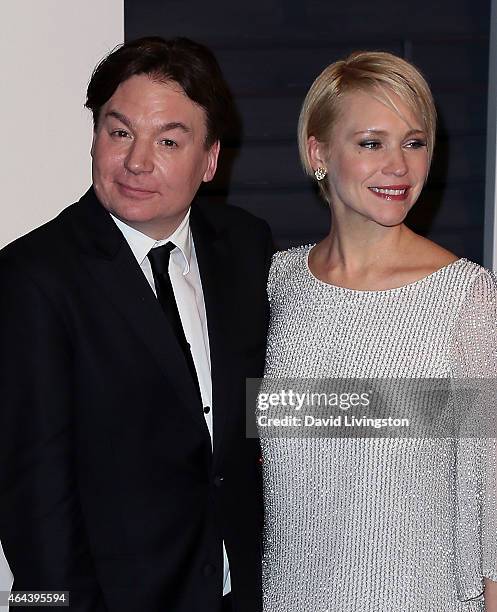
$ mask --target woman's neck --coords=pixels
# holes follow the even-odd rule
[[[367,271],[373,268],[389,267],[399,260],[412,242],[413,232],[403,224],[392,227],[384,227],[371,222],[354,227],[344,227],[335,221],[323,245],[329,265],[353,272]]]

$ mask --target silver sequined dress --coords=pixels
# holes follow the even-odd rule
[[[481,464],[495,460],[495,440],[485,440],[485,454],[473,440],[403,438],[349,439],[341,438],[305,439],[264,437],[261,433],[265,495],[265,536],[263,570],[264,612],[470,612],[483,610],[483,576],[497,580],[497,496],[490,468]],[[394,290],[360,291],[330,285],[315,279],[308,267],[309,245],[275,254],[268,287],[272,314],[266,368],[267,378],[296,377],[384,378],[415,377],[495,377],[497,370],[497,282],[494,274],[463,258],[420,280]]]

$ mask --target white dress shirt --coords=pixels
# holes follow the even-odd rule
[[[212,442],[212,420],[213,416],[211,368],[209,342],[205,304],[193,239],[189,223],[190,208],[178,228],[168,237],[157,241],[133,228],[112,215],[110,215],[128,243],[141,269],[155,294],[156,292],[151,265],[147,256],[150,250],[170,242],[177,247],[171,251],[168,269],[175,298],[186,339],[190,346],[199,384],[203,407],[210,407],[209,411],[203,413]],[[223,541],[224,576],[223,585],[223,596],[231,591],[231,586],[227,554]]]

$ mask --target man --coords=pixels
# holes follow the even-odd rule
[[[147,38],[125,44],[100,62],[88,87],[87,104],[94,117],[93,188],[51,222],[9,245],[0,254],[0,368],[1,376],[0,537],[14,576],[14,590],[70,591],[71,611],[254,612],[261,609],[260,578],[260,533],[262,517],[259,448],[245,437],[245,378],[262,375],[267,323],[265,285],[271,252],[268,226],[239,208],[191,203],[200,184],[214,178],[229,95],[218,66],[209,49],[186,39]]]

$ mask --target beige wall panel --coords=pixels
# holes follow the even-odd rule
[[[93,68],[100,58],[124,39],[124,9],[122,0],[3,0],[0,6],[0,108],[2,119],[2,143],[0,147],[0,176],[2,188],[1,201],[0,248],[16,238],[52,218],[68,204],[77,199],[90,185],[90,151],[92,129],[89,112],[83,107],[86,87]],[[0,591],[10,590],[12,577],[0,546]],[[8,609],[0,605],[0,611]]]
[[[4,0],[0,6],[0,106],[3,127],[0,151],[1,201],[0,247],[55,216],[58,212],[81,195],[90,184],[90,164],[91,124],[89,112],[83,107],[86,87],[93,67],[104,54],[124,40],[124,15],[123,0]]]

